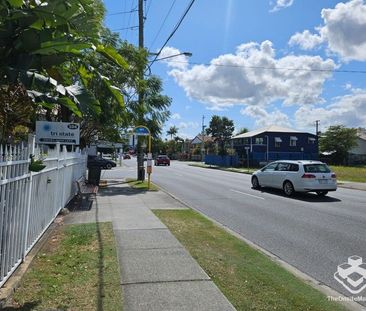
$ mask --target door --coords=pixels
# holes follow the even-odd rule
[[[261,172],[259,176],[259,182],[261,186],[267,186],[272,187],[273,181],[273,174],[277,166],[277,162],[273,163],[271,163],[264,167],[261,171]]]

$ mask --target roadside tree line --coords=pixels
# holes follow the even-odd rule
[[[102,0],[55,0],[51,1],[39,0],[8,0],[0,2],[0,100],[1,104],[0,115],[0,143],[10,143],[24,139],[27,133],[35,130],[35,120],[77,122],[81,124],[81,145],[85,146],[96,136],[102,139],[121,141],[121,134],[129,128],[142,123],[149,128],[155,137],[159,136],[163,125],[169,116],[170,98],[161,94],[162,90],[161,80],[155,76],[146,76],[140,80],[139,73],[148,67],[148,52],[144,49],[139,49],[128,43],[104,26],[105,9]],[[137,94],[142,91],[144,95],[143,106],[137,103]],[[143,115],[143,120],[136,118]]]

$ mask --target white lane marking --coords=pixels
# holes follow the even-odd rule
[[[258,199],[265,200],[263,197],[261,197],[253,195],[243,192],[232,189],[230,189],[230,191],[245,195],[253,197]]]

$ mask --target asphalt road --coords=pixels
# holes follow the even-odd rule
[[[290,264],[321,282],[346,295],[351,295],[348,291],[334,279],[334,274],[337,270],[337,266],[347,261],[348,257],[355,255],[363,257],[366,263],[366,191],[339,188],[336,192],[331,192],[327,197],[321,198],[314,194],[303,194],[290,198],[285,197],[281,191],[271,190],[252,190],[249,175],[214,170],[189,166],[185,163],[173,161],[170,167],[153,167],[152,181],[165,189],[189,205],[226,226]],[[106,177],[113,178],[131,176],[136,177],[136,159],[124,160],[124,168],[102,173]],[[366,296],[366,288],[359,295]]]

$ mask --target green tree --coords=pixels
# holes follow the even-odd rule
[[[2,0],[0,4],[0,87],[8,86],[26,88],[25,97],[29,96],[36,102],[41,103],[48,112],[45,117],[51,118],[51,112],[61,107],[59,113],[53,113],[52,117],[67,121],[73,113],[78,118],[83,114],[100,113],[100,103],[87,88],[88,78],[92,75],[98,76],[101,81],[114,97],[119,104],[123,106],[123,96],[111,85],[109,75],[103,76],[87,62],[87,56],[92,53],[98,53],[122,69],[127,69],[127,62],[111,47],[100,44],[100,35],[104,14],[104,8],[101,1],[87,0],[55,0],[51,1],[39,0],[21,1],[23,0]]]
[[[348,151],[357,145],[357,129],[353,128],[347,128],[342,125],[338,125],[334,126],[331,126],[321,135],[319,145],[321,152],[334,152],[334,159],[337,164],[343,164],[347,161]]]
[[[229,142],[234,130],[234,124],[232,120],[229,120],[226,116],[222,117],[215,115],[211,118],[209,125],[209,126],[206,130],[207,134],[211,135],[214,141],[218,143],[219,147],[219,155],[225,155],[227,154],[226,147],[227,142]]]
[[[175,137],[176,136],[178,132],[178,128],[175,126],[171,126],[167,132],[167,135],[170,135],[171,139],[172,141],[174,136]]]
[[[244,134],[245,133],[249,132],[249,130],[245,127],[241,127],[243,128],[240,128],[236,135]]]

